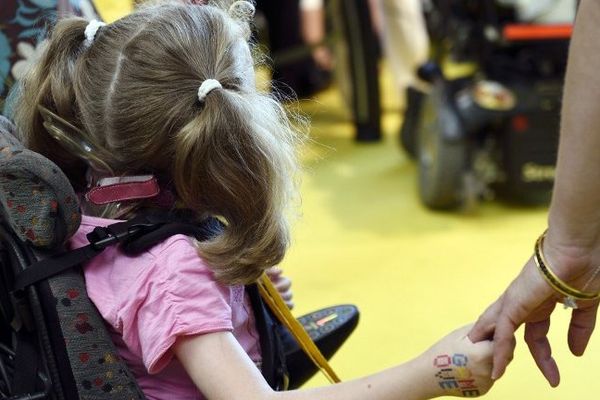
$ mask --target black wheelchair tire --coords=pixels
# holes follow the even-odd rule
[[[406,107],[400,131],[399,140],[401,148],[406,152],[410,159],[416,159],[418,156],[418,148],[417,144],[418,140],[418,134],[422,117],[423,103],[427,93],[412,87],[408,87],[406,91]]]
[[[463,181],[466,170],[468,155],[467,143],[459,131],[462,127],[461,121],[447,98],[443,82],[438,82],[430,94],[424,99],[422,121],[421,127],[418,131],[417,149],[418,169],[418,183],[420,199],[428,208],[436,210],[450,210],[458,208],[463,204],[465,195]]]

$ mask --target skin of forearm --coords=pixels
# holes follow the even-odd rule
[[[319,388],[279,392],[272,391],[260,373],[230,332],[218,332],[217,333],[180,338],[174,348],[175,354],[199,389],[207,398],[217,400],[241,399],[250,400],[413,400],[429,399],[448,393],[446,385],[440,383],[440,379],[446,381],[449,373],[456,380],[471,377],[471,368],[465,356],[453,355],[452,367],[450,363],[450,356],[443,351],[438,355],[425,353],[411,361],[369,376]],[[464,358],[464,367],[469,368],[469,374],[460,374],[458,370],[464,370],[460,357]],[[442,361],[442,365],[435,365],[438,358]],[[441,372],[446,374],[440,378]],[[459,386],[458,382],[453,386]]]
[[[570,51],[565,86],[561,126],[561,134],[554,192],[551,204],[549,218],[550,231],[556,244],[569,248],[592,248],[596,246],[600,229],[600,157],[598,153],[600,148],[600,51],[600,0],[583,0],[580,6]]]
[[[310,389],[282,392],[273,392],[268,400],[313,400],[317,399],[338,400],[362,400],[366,399],[389,400],[417,400],[433,398],[440,395],[440,389],[434,378],[435,371],[422,359],[418,358],[403,364],[366,377],[333,385]]]
[[[452,332],[418,357],[400,365],[366,377],[319,388],[297,390],[285,392],[276,392],[271,389],[259,371],[230,332],[220,332],[179,338],[174,347],[174,353],[198,388],[208,399],[217,400],[239,399],[254,400],[412,400],[429,399],[445,395],[472,397],[487,393],[492,383],[490,379],[492,347],[491,342],[485,341],[474,344],[467,338],[469,325]]]

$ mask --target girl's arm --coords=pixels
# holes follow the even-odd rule
[[[324,387],[284,392],[274,392],[268,385],[256,367],[243,350],[231,333],[224,332],[180,338],[174,348],[175,354],[199,389],[210,400],[228,400],[233,399],[256,400],[367,400],[411,400],[426,399],[444,395],[450,395],[472,397],[483,394],[491,387],[491,342],[472,344],[466,337],[469,328],[464,328],[449,335],[418,358],[403,364],[363,378]]]

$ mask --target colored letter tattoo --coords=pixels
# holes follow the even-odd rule
[[[467,397],[478,397],[480,393],[471,372],[468,368],[468,356],[461,354],[455,354],[451,356],[446,354],[442,354],[437,356],[433,361],[433,366],[438,369],[435,377],[438,381],[439,386],[450,393],[447,394]]]

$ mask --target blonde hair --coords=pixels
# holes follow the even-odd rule
[[[45,130],[38,106],[43,106],[86,132],[105,156],[103,160],[117,176],[150,173],[170,179],[180,205],[195,211],[199,217],[210,215],[221,217],[226,226],[223,234],[209,241],[198,243],[199,253],[211,266],[220,281],[231,284],[252,282],[267,268],[281,262],[290,242],[286,207],[295,196],[297,171],[296,148],[298,137],[281,105],[270,96],[255,90],[253,63],[247,39],[249,30],[246,21],[231,18],[226,11],[232,1],[219,0],[217,5],[201,6],[169,3],[144,7],[130,15],[99,29],[91,46],[84,46],[84,31],[89,21],[78,18],[63,19],[56,24],[45,53],[23,82],[15,119],[26,146],[58,163],[78,189],[85,184],[86,166],[83,161],[60,146]],[[211,91],[202,103],[197,100],[198,88],[205,79],[217,79],[223,87]]]

